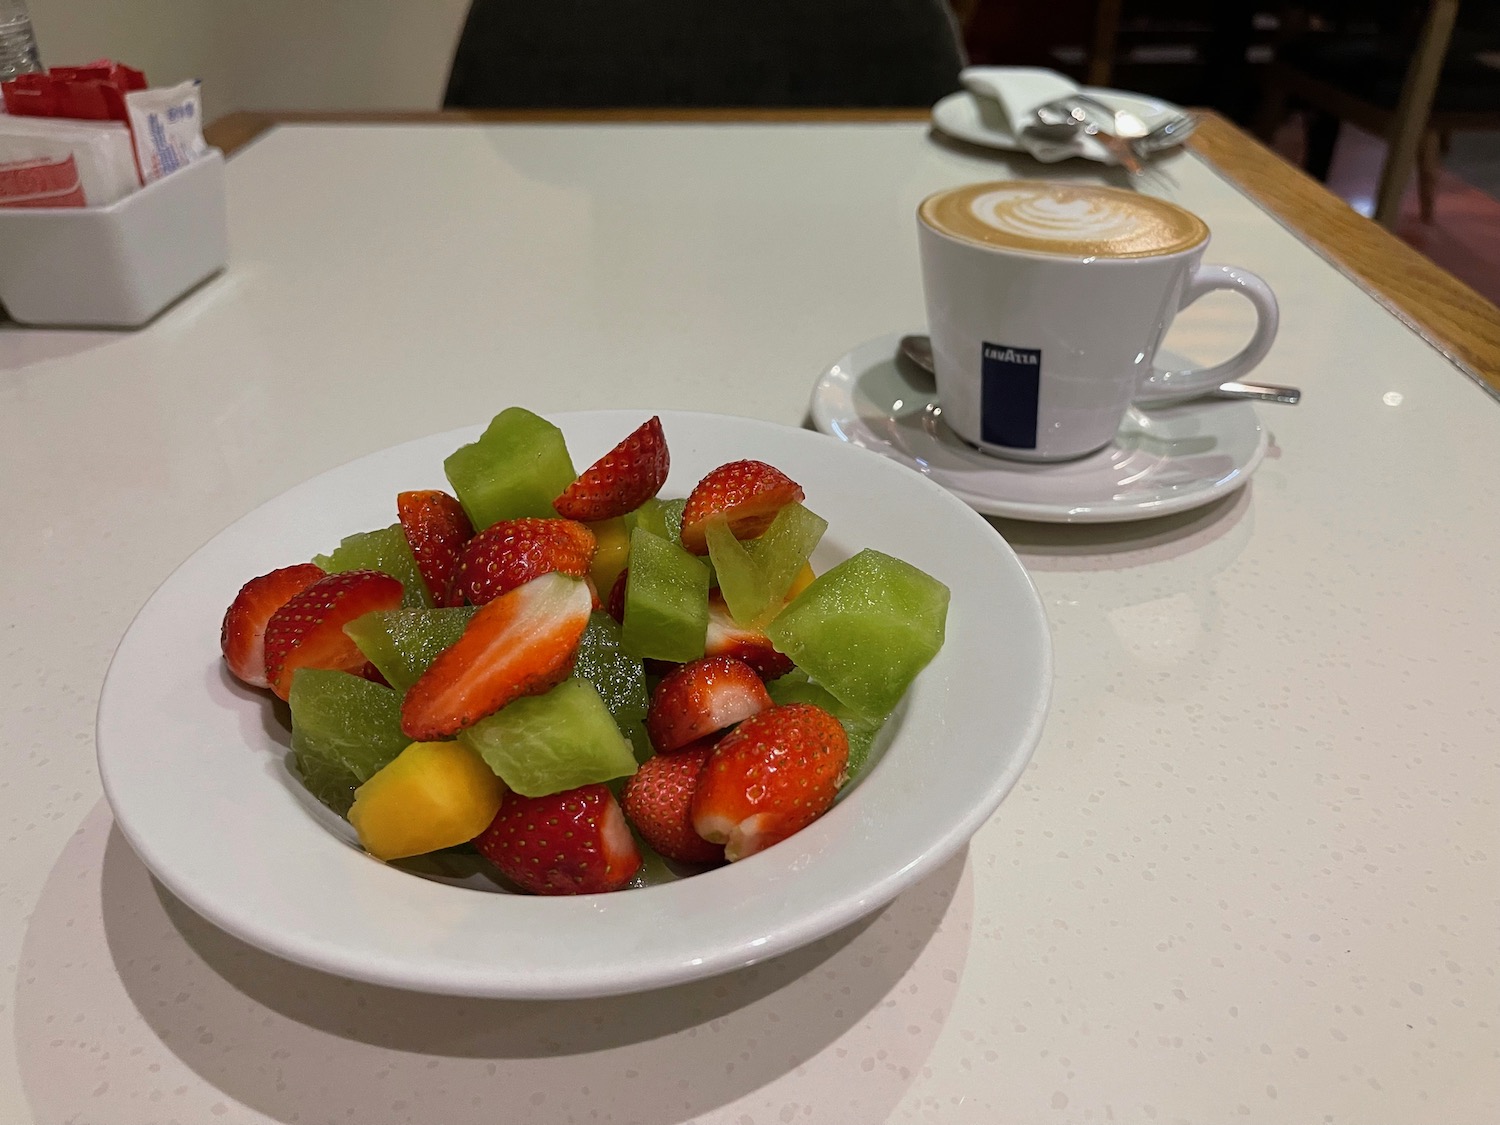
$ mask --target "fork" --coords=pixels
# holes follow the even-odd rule
[[[1115,161],[1133,175],[1141,173],[1143,167],[1141,159],[1126,139],[1101,127],[1088,113],[1089,106],[1075,94],[1036,107],[1033,114],[1044,130],[1038,130],[1035,125],[1029,126],[1027,131],[1043,137],[1049,133],[1055,138],[1062,130],[1072,134],[1081,131],[1095,139]],[[1100,104],[1088,99],[1090,105]]]
[[[1182,143],[1197,128],[1197,118],[1191,114],[1177,114],[1148,129],[1142,119],[1128,111],[1117,111],[1089,95],[1079,94],[1057,99],[1033,110],[1038,122],[1024,130],[1039,138],[1056,139],[1072,135],[1081,129],[1093,137],[1130,172],[1140,172],[1140,161],[1156,152]],[[1089,108],[1109,114],[1117,130],[1112,134],[1092,122],[1087,112]],[[1123,159],[1127,149],[1132,159]]]

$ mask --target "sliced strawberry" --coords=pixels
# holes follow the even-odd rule
[[[692,802],[693,825],[700,836],[712,842],[725,844],[725,857],[733,862],[756,853],[800,831],[828,809],[844,779],[848,756],[848,740],[842,725],[824,709],[808,703],[792,703],[768,709],[746,720],[719,743],[702,774]]]
[[[473,841],[478,850],[508,878],[532,893],[543,895],[587,894],[619,890],[636,874],[642,858],[618,803],[605,784],[592,784],[549,796],[529,798],[509,793],[490,826]]]
[[[593,522],[621,516],[632,511],[657,494],[667,478],[669,470],[669,455],[659,418],[653,416],[576,479],[554,502],[553,507],[564,518]]]
[[[710,518],[723,517],[736,537],[743,540],[758,537],[769,527],[777,512],[788,503],[799,502],[804,498],[803,488],[777,469],[763,461],[746,460],[725,464],[711,471],[693,489],[684,508],[681,535],[682,545],[691,552],[702,555],[708,551],[704,528]]]
[[[606,605],[606,612],[618,623],[623,624],[628,567],[620,572],[609,593]]]
[[[334,669],[359,674],[368,660],[344,631],[344,625],[371,611],[399,609],[404,591],[400,580],[376,570],[358,570],[326,575],[290,599],[270,618],[265,631],[265,654],[266,676],[273,691],[284,700],[288,697],[293,673],[300,668]]]
[[[416,741],[430,741],[450,737],[517,698],[546,691],[568,676],[591,611],[591,598],[585,581],[551,572],[491,600],[476,613],[457,642],[443,650],[409,690],[402,704],[401,720],[404,733]]]
[[[739,625],[732,617],[719,590],[715,589],[709,594],[709,617],[705,643],[705,654],[709,656],[728,656],[737,658],[748,664],[766,681],[774,680],[792,670],[794,663],[789,657],[777,651],[769,637],[758,629]]]
[[[721,862],[724,858],[723,846],[705,841],[692,826],[691,805],[698,779],[715,746],[706,739],[671,755],[657,755],[649,759],[626,781],[622,801],[625,815],[646,842],[661,855],[682,863],[702,863]]]
[[[226,612],[221,627],[221,649],[229,669],[239,679],[252,687],[267,688],[264,634],[271,617],[289,600],[325,576],[325,572],[315,564],[305,563],[278,569],[253,579],[242,587]]]
[[[471,522],[456,498],[440,490],[400,492],[397,497],[398,517],[423,579],[437,608],[462,605],[462,597],[453,590],[461,551],[474,534]]]
[[[671,753],[699,739],[740,722],[772,706],[772,702],[759,675],[746,662],[730,657],[704,657],[682,665],[667,674],[652,693],[646,720],[646,728],[652,744],[659,753]]]
[[[389,682],[373,662],[368,662],[354,673],[362,678],[386,687],[391,687]]]
[[[455,596],[462,596],[472,604],[481,605],[544,574],[558,572],[577,579],[588,575],[596,544],[593,532],[583,524],[565,519],[522,518],[496,522],[469,541],[462,551],[455,583]]]

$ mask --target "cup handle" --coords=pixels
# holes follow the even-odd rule
[[[1217,264],[1200,264],[1188,279],[1178,311],[1184,309],[1209,292],[1220,290],[1238,291],[1250,301],[1257,313],[1257,323],[1251,339],[1236,355],[1214,366],[1176,371],[1154,370],[1142,383],[1133,401],[1145,404],[1195,397],[1212,391],[1222,384],[1236,379],[1256,366],[1267,354],[1277,334],[1279,319],[1278,303],[1270,287],[1255,274],[1236,266]]]

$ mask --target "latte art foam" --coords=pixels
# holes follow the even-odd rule
[[[1164,201],[1116,189],[1089,186],[1015,182],[971,185],[930,196],[919,208],[923,221],[939,232],[968,241],[1040,253],[1076,257],[1146,257],[1189,250],[1209,237],[1207,227],[1194,215]]]
[[[1137,214],[1111,198],[1070,193],[1051,193],[1044,195],[1022,189],[1009,188],[985,193],[972,201],[969,210],[976,219],[998,231],[1020,237],[1056,241],[1119,241],[1131,237],[1137,228]]]

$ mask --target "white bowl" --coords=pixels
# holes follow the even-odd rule
[[[98,754],[104,788],[123,833],[152,873],[191,908],[254,946],[328,972],[384,985],[470,997],[561,998],[641,991],[742,967],[817,939],[878,908],[951,857],[988,818],[1019,776],[1040,736],[1051,682],[1051,642],[1040,601],[1014,554],[994,530],[963,503],[908,468],[818,434],[740,418],[662,412],[673,468],[663,496],[685,495],[706,471],[730,459],[768,460],[804,485],[808,504],[831,524],[813,560],[819,571],[867,546],[901,557],[944,581],[953,592],[944,648],[918,678],[882,736],[881,756],[826,816],[791,839],[744,861],[666,885],[576,898],[535,898],[449,886],[380,863],[355,847],[342,823],[311,800],[287,763],[287,731],[267,698],[237,685],[221,666],[217,633],[224,609],[247,578],[326,550],[346,534],[394,523],[394,495],[402,489],[444,487],[441,460],[478,429],[436,435],[377,453],[309,480],[240,519],[182,564],[150,599],[124,636],[105,680],[98,718]],[[558,414],[577,466],[589,464],[645,419],[640,412]]]

